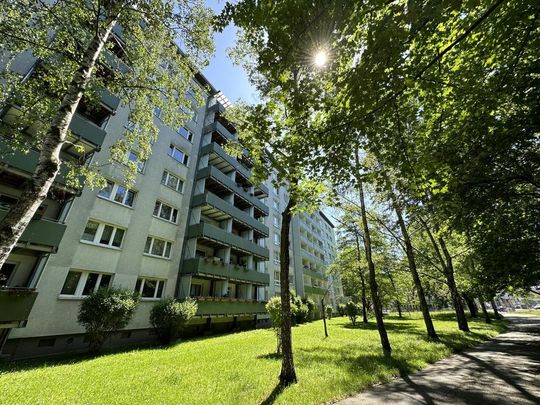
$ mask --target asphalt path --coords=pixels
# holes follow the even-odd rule
[[[509,315],[505,316],[510,322],[508,331],[485,343],[440,361],[414,374],[397,378],[391,382],[378,385],[357,395],[338,402],[339,405],[376,404],[510,404],[540,404],[540,317]]]

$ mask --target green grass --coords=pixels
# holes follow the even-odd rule
[[[530,309],[532,310],[519,310],[514,312],[510,312],[506,314],[508,315],[524,315],[540,317],[540,310],[536,310]]]
[[[295,362],[299,382],[274,396],[281,360],[273,355],[275,348],[275,336],[271,330],[258,330],[190,340],[169,348],[146,349],[107,354],[94,358],[81,356],[61,359],[37,360],[3,364],[0,369],[0,403],[11,404],[35,403],[46,404],[139,404],[143,403],[176,404],[256,404],[264,401],[287,404],[318,404],[345,397],[358,392],[375,383],[389,380],[394,376],[413,372],[454,352],[494,336],[506,328],[503,320],[488,326],[480,320],[470,321],[471,333],[467,334],[458,331],[451,313],[436,313],[433,318],[442,342],[434,343],[424,338],[423,322],[416,313],[400,321],[397,317],[386,317],[386,323],[393,350],[391,357],[385,357],[381,351],[378,334],[373,321],[367,325],[359,324],[354,328],[346,318],[335,318],[329,321],[329,338],[324,338],[322,320],[293,328]]]

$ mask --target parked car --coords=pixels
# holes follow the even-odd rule
[[[533,309],[538,310],[540,310],[540,304],[536,304],[533,308]]]

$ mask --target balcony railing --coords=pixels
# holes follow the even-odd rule
[[[192,206],[197,207],[195,206],[209,205],[222,212],[227,214],[255,230],[265,236],[269,236],[269,230],[267,226],[240,209],[213,194],[206,192],[206,193],[197,195],[193,197]]]
[[[224,278],[231,280],[236,280],[261,285],[269,285],[269,275],[265,273],[261,273],[256,271],[239,265],[227,264],[222,261],[211,258],[194,258],[184,260],[182,268],[182,274],[206,275],[211,277]]]
[[[229,316],[253,315],[258,314],[266,314],[265,302],[245,299],[247,300],[225,298],[197,297],[196,299],[198,306],[197,315],[202,316],[222,315]]]
[[[318,295],[325,295],[327,291],[325,288],[310,286],[304,286],[305,293],[308,293]]]
[[[19,324],[27,320],[36,299],[38,293],[35,289],[23,288],[0,287],[0,324],[7,324],[12,327],[19,327]]]
[[[197,179],[207,178],[210,177],[231,191],[231,192],[236,194],[249,203],[254,206],[261,211],[264,215],[268,215],[270,209],[264,203],[257,198],[246,191],[235,183],[235,181],[216,168],[211,166],[209,166],[199,170],[197,175]]]
[[[213,240],[223,245],[231,246],[248,253],[265,259],[269,259],[269,250],[249,240],[243,238],[237,235],[235,235],[213,225],[206,223],[192,224],[188,229],[188,238],[203,237]]]
[[[21,236],[18,243],[38,245],[51,247],[52,251],[56,251],[61,241],[67,225],[55,221],[44,219],[32,219]],[[2,221],[7,214],[7,210],[0,209],[0,221]]]

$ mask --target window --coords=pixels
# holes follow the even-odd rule
[[[280,272],[279,270],[275,270],[274,273],[274,279],[278,285],[279,282],[280,284]]]
[[[161,183],[162,184],[176,191],[181,192],[183,191],[183,187],[184,183],[180,178],[166,171],[164,171],[162,176]]]
[[[107,288],[111,285],[112,276],[111,274],[107,274],[91,272],[87,272],[70,270],[68,273],[60,294],[66,296],[74,296],[81,297],[89,295],[101,288]]]
[[[116,202],[129,207],[133,207],[135,195],[134,191],[128,189],[121,185],[108,180],[107,181],[107,185],[103,189],[98,192],[98,196],[108,200]]]
[[[93,220],[89,220],[84,230],[81,241],[112,247],[120,248],[122,243],[125,232],[125,229],[119,228],[115,226],[97,222]]]
[[[156,201],[153,213],[154,216],[165,220],[173,223],[177,223],[178,215],[178,210],[170,206],[159,201]]]
[[[179,162],[185,165],[187,165],[188,161],[188,155],[187,155],[181,150],[172,144],[171,143],[169,150],[169,155]]]
[[[154,114],[156,117],[161,118],[162,116],[162,110],[161,108],[156,106],[155,108],[154,106]]]
[[[145,166],[146,162],[144,161],[139,161],[137,153],[133,152],[134,151],[129,151],[128,154],[128,161],[133,162],[135,162],[137,166],[137,170],[141,173],[145,172],[144,171]]]
[[[134,291],[137,293],[139,293],[142,298],[149,298],[158,299],[162,297],[165,283],[165,280],[162,280],[142,277],[137,279]]]
[[[166,258],[170,258],[171,252],[172,243],[171,242],[149,236],[147,238],[144,250],[144,254],[159,257]]]
[[[193,138],[193,135],[191,131],[182,126],[180,126],[177,131],[178,133],[186,139],[191,142]]]
[[[275,215],[273,217],[273,226],[279,228],[280,224],[279,216]]]
[[[276,233],[274,235],[274,244],[279,246],[280,244],[280,235]]]
[[[202,285],[198,284],[191,284],[190,289],[190,296],[193,297],[197,297],[202,296]]]
[[[275,210],[279,210],[279,200],[275,199],[273,201],[273,207]]]
[[[276,251],[274,251],[274,264],[279,265],[280,263],[280,252]]]

